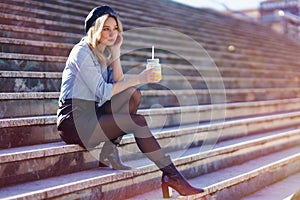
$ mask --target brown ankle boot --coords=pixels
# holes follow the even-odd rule
[[[172,162],[170,158],[170,156],[166,156],[161,160],[154,163],[160,168],[160,169],[163,173],[162,178],[162,188],[163,198],[171,198],[172,194],[171,192],[172,192],[171,188],[175,189],[180,195],[185,196],[196,194],[204,192],[204,190],[200,188],[198,188],[191,186],[188,182],[176,168]]]

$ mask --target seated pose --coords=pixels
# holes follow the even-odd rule
[[[68,144],[78,144],[87,149],[90,149],[104,142],[103,148],[100,154],[100,166],[111,166],[115,169],[124,170],[132,169],[121,162],[118,154],[117,147],[123,135],[133,133],[138,147],[144,154],[147,157],[157,165],[163,173],[162,178],[162,188],[164,197],[170,197],[168,187],[174,188],[180,194],[185,196],[203,192],[203,189],[192,187],[176,168],[172,162],[170,156],[166,156],[159,144],[152,134],[148,126],[144,116],[137,114],[137,110],[140,103],[141,94],[139,90],[133,87],[138,85],[153,82],[159,82],[161,78],[153,69],[145,70],[136,76],[125,80],[120,61],[120,47],[123,41],[122,34],[122,25],[116,12],[108,6],[100,6],[93,9],[86,18],[85,23],[86,36],[77,44],[74,47],[70,53],[63,72],[61,90],[59,101],[59,108],[57,114],[57,125],[62,139]]]

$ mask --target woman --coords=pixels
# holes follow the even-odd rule
[[[121,66],[120,59],[120,48],[123,40],[122,35],[122,26],[118,16],[113,9],[108,6],[100,6],[95,8],[90,12],[85,21],[85,30],[87,35],[77,44],[73,48],[66,63],[63,74],[60,98],[59,99],[60,103],[58,111],[58,129],[63,140],[69,144],[78,144],[87,149],[92,148],[104,142],[103,149],[100,156],[100,161],[106,166],[110,164],[116,169],[131,169],[121,163],[116,147],[123,135],[129,133],[133,133],[139,149],[152,161],[158,166],[163,173],[162,180],[163,197],[170,197],[168,188],[171,187],[178,191],[181,195],[189,195],[203,192],[203,190],[191,186],[176,168],[169,157],[165,155],[159,144],[153,136],[148,126],[144,116],[136,114],[140,102],[141,94],[134,86],[141,84],[160,81],[160,75],[156,73],[154,69],[145,70],[133,78],[125,79]]]

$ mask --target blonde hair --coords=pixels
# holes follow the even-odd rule
[[[108,59],[110,62],[111,55],[111,53],[108,49],[108,54],[109,55],[105,56],[104,52],[101,52],[100,47],[101,32],[102,32],[105,21],[110,17],[108,14],[105,14],[97,19],[94,24],[89,30],[87,33],[86,39],[87,43],[89,46],[94,55],[102,67],[106,66],[108,62],[107,63]],[[118,18],[114,17],[112,17],[116,20],[119,32],[122,32],[123,30],[122,24]]]

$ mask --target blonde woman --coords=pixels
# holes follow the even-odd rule
[[[57,123],[62,139],[69,144],[78,144],[87,149],[93,148],[104,141],[103,149],[100,155],[100,166],[111,166],[115,169],[127,170],[131,168],[123,164],[119,157],[116,145],[119,143],[122,136],[129,133],[133,133],[137,144],[140,150],[152,161],[160,168],[163,173],[162,180],[163,197],[170,197],[168,187],[174,188],[182,195],[189,195],[202,192],[204,190],[191,186],[176,168],[172,162],[170,156],[166,156],[159,144],[153,136],[148,126],[144,116],[136,114],[140,102],[141,94],[139,90],[133,87],[142,84],[160,81],[160,76],[153,69],[145,70],[133,78],[125,79],[122,69],[120,59],[120,48],[123,40],[122,35],[122,25],[116,12],[108,6],[100,6],[93,9],[86,18],[85,23],[86,36],[77,44],[73,48],[69,56],[63,73],[61,89],[59,100],[58,118]]]

